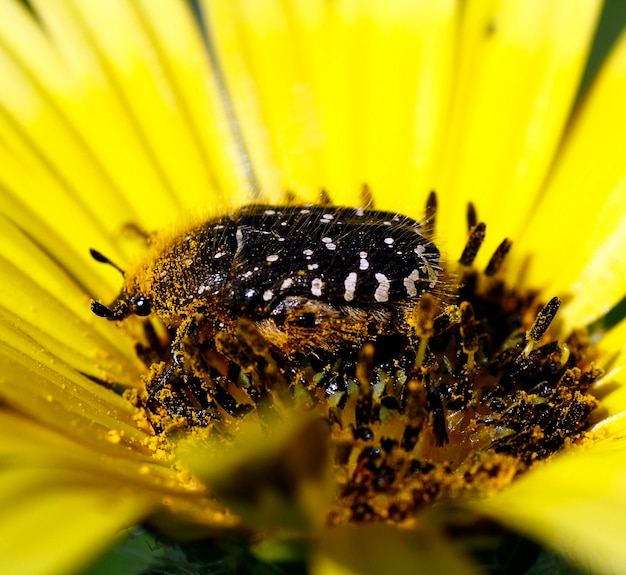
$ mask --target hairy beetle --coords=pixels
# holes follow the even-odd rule
[[[121,320],[132,314],[144,316],[154,313],[170,328],[176,330],[172,347],[173,362],[168,374],[184,362],[187,350],[202,333],[201,341],[209,341],[220,332],[234,332],[241,318],[252,321],[265,340],[287,355],[320,349],[331,351],[343,346],[359,347],[365,340],[403,328],[415,301],[426,291],[433,291],[439,280],[439,249],[424,235],[421,225],[411,218],[394,213],[367,209],[313,205],[291,206],[248,205],[230,214],[207,221],[163,244],[159,251],[147,258],[127,274],[120,294],[110,307],[94,300],[92,307],[93,313],[111,320]],[[108,262],[104,256],[92,251],[96,260]]]

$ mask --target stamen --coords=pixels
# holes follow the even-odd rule
[[[423,226],[424,235],[428,237],[432,237],[435,231],[436,225],[437,200],[437,196],[434,190],[429,193],[426,204],[425,211],[425,217],[424,221]]]
[[[486,224],[482,222],[471,228],[470,233],[462,254],[459,260],[459,263],[464,266],[468,267],[472,265],[485,239]]]
[[[358,356],[358,361],[356,371],[356,377],[363,389],[368,390],[371,382],[373,378],[375,347],[372,343],[366,343],[360,348]]]
[[[466,366],[469,371],[474,368],[474,355],[478,350],[478,337],[477,324],[473,308],[469,302],[463,301],[460,306],[461,314],[461,323],[460,327],[461,339],[461,346],[464,352],[467,356],[467,362]]]
[[[416,368],[421,367],[424,361],[427,346],[429,338],[433,336],[434,330],[435,319],[437,312],[437,300],[431,294],[425,293],[418,301],[413,310],[413,321],[416,335],[419,337],[419,344],[415,364]]]
[[[497,248],[493,254],[484,272],[486,276],[491,277],[495,276],[502,268],[505,259],[512,246],[512,241],[508,239],[504,239]]]
[[[555,316],[560,306],[560,301],[558,297],[553,297],[542,309],[538,314],[536,319],[532,326],[526,333],[527,344],[523,353],[527,357],[530,353],[541,340],[548,329]]]
[[[331,198],[326,189],[321,189],[319,195],[319,202],[318,200],[319,205],[326,207],[331,206],[332,206],[332,202]]]
[[[368,209],[372,209],[374,206],[374,199],[370,188],[367,184],[363,184],[360,195],[361,195],[361,203],[363,208]]]
[[[468,227],[467,226],[468,232],[472,230],[478,223],[478,219],[476,210],[475,205],[471,202],[469,202],[467,208],[466,219]]]

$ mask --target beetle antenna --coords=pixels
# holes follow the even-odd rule
[[[92,301],[91,305],[91,309],[93,313],[100,317],[110,319],[114,317],[114,312],[110,309],[101,303],[97,301]]]
[[[90,247],[90,254],[94,260],[98,262],[107,264],[111,266],[120,272],[124,277],[125,272],[116,264],[108,258],[98,251]]]

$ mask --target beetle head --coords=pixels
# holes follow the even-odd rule
[[[141,294],[138,294],[130,297],[122,292],[110,306],[106,306],[98,301],[92,301],[91,306],[91,310],[100,317],[104,317],[112,321],[124,319],[130,315],[145,316],[151,314],[151,307],[147,298]]]
[[[145,317],[151,313],[151,307],[149,301],[143,294],[139,293],[128,294],[124,289],[109,307],[98,301],[92,301],[91,305],[91,309],[97,316],[105,318],[112,321],[124,319],[130,315],[135,315]],[[116,269],[124,276],[124,271],[109,259],[96,250],[92,249],[90,251],[92,256],[96,261],[110,265]]]

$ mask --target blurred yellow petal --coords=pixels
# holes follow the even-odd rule
[[[311,575],[378,575],[382,573],[392,573],[396,575],[431,575],[435,573],[443,573],[451,575],[468,575],[479,573],[466,559],[462,557],[435,532],[430,530],[428,526],[419,526],[410,530],[382,524],[365,525],[331,528],[325,531],[321,536],[311,560],[310,567]]]
[[[179,454],[195,475],[207,484],[213,494],[241,516],[253,528],[268,533],[281,532],[307,533],[325,521],[324,512],[333,496],[334,487],[329,480],[328,442],[327,429],[321,421],[298,411],[288,414],[288,421],[272,421],[270,430],[253,419],[247,419],[239,424],[235,434],[235,442],[228,441],[218,433],[187,437],[179,446]]]
[[[626,462],[624,455],[626,436],[626,418],[622,416],[614,423],[609,437],[597,441],[589,448],[567,455],[556,457],[518,479],[508,489],[474,505],[474,509],[485,513],[512,529],[517,530],[547,546],[590,572],[612,574],[621,572],[626,562],[626,548],[623,543],[626,530]]]
[[[0,456],[4,465],[0,477],[0,548],[3,570],[7,573],[24,575],[65,574],[75,571],[114,542],[121,534],[123,529],[133,524],[146,514],[153,505],[153,496],[131,493],[123,482],[113,484],[102,475],[89,470],[89,458],[84,458],[87,451],[81,445],[43,429],[40,424],[19,417],[2,410],[0,414]],[[82,460],[83,464],[81,473],[75,463]],[[114,474],[120,470],[109,467]]]
[[[447,154],[440,168],[436,189],[447,199],[442,204],[443,227],[455,254],[465,240],[464,206],[471,200],[477,204],[480,219],[488,223],[488,237],[483,251],[486,258],[504,237],[516,239],[549,169],[578,87],[601,5],[601,1],[591,0],[573,3],[569,0],[547,2],[520,0],[492,0],[488,2],[466,2],[464,8],[459,49],[460,59],[448,132],[445,139]]]
[[[131,526],[147,512],[147,504],[135,495],[129,497],[118,491],[105,488],[99,489],[90,484],[82,485],[77,480],[75,472],[42,473],[38,471],[11,471],[0,474],[0,501],[3,511],[0,517],[0,551],[4,570],[8,573],[23,575],[66,575],[86,566],[92,559],[112,545],[123,533],[124,529]]]

